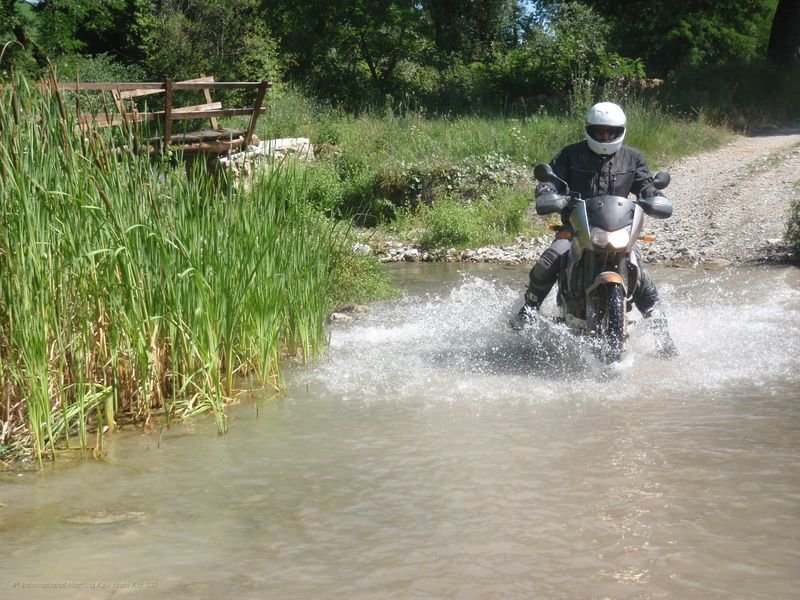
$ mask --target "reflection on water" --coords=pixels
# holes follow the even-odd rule
[[[793,598],[800,583],[800,476],[797,470],[800,421],[800,278],[796,269],[758,268],[716,272],[654,269],[681,355],[676,361],[658,361],[644,328],[634,327],[629,356],[608,376],[573,336],[553,325],[522,336],[505,328],[525,279],[525,268],[479,266],[466,269],[428,265],[395,271],[409,296],[375,307],[369,316],[332,330],[328,356],[312,368],[290,372],[290,391],[277,401],[245,402],[231,412],[231,433],[219,438],[213,424],[200,421],[156,435],[123,434],[112,439],[107,460],[39,474],[4,475],[0,482],[0,593],[15,598],[207,597],[266,598]],[[57,591],[21,585],[74,583]]]

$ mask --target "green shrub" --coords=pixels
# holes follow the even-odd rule
[[[533,236],[542,234],[544,230],[541,220],[530,221],[525,218],[533,197],[533,187],[524,185],[515,187],[503,186],[494,186],[485,189],[481,196],[468,202],[459,201],[451,196],[427,206],[421,207],[413,218],[409,219],[406,212],[406,228],[422,232],[419,236],[419,244],[428,249],[479,247],[487,245],[499,245],[512,242],[517,235],[522,234]]]
[[[106,53],[93,56],[69,55],[60,58],[56,64],[56,73],[59,80],[71,82],[79,81],[84,82],[145,81],[145,71],[136,65],[130,66],[119,62]],[[76,92],[65,91],[63,95],[65,105],[71,109],[78,103],[84,113],[98,114],[106,110],[112,110],[113,102],[111,95],[107,92],[84,91]]]
[[[427,229],[420,239],[420,244],[429,249],[456,247],[465,247],[473,241],[482,237],[482,225],[473,210],[453,200],[448,199],[437,203],[427,209],[424,217],[427,225]]]
[[[392,282],[387,272],[373,256],[357,254],[341,255],[338,261],[333,283],[329,308],[329,312],[346,303],[362,303],[392,298],[398,296],[400,292]]]
[[[383,201],[380,197],[375,195],[375,182],[373,174],[365,167],[352,172],[342,179],[342,195],[337,211],[340,218],[348,218],[361,225],[373,226],[377,223],[391,218],[394,213],[392,205]]]
[[[480,211],[482,218],[489,226],[494,233],[494,239],[499,242],[509,241],[519,234],[525,234],[529,236],[539,235],[544,232],[542,221],[538,220],[532,221],[526,217],[535,197],[535,188],[532,183],[497,190],[496,194],[489,200],[483,202]]]
[[[342,137],[341,129],[344,125],[341,118],[337,119],[333,118],[332,115],[322,115],[316,127],[316,130],[311,142],[317,145],[324,145],[335,146],[341,143]]]
[[[320,143],[315,134],[317,125],[325,116],[329,110],[313,100],[294,87],[285,85],[280,85],[271,89],[265,102],[266,112],[258,121],[258,136],[262,139],[270,139],[290,137],[306,137],[316,144]]]
[[[785,238],[791,246],[795,258],[800,260],[800,182],[796,182],[793,187],[795,196],[791,204],[790,214]]]
[[[342,182],[334,166],[328,163],[319,163],[314,165],[302,168],[306,181],[307,199],[310,204],[326,214],[336,216],[342,200]]]
[[[711,149],[719,146],[731,137],[731,131],[715,126],[703,119],[671,114],[659,103],[639,97],[635,97],[623,104],[628,118],[628,128],[625,142],[643,151],[652,169],[656,169],[661,165],[679,157]]]
[[[61,79],[71,81],[93,82],[136,81],[143,81],[145,77],[144,69],[136,65],[126,65],[116,60],[108,54],[104,53],[92,56],[77,55],[67,55],[59,59],[56,64],[57,71]]]

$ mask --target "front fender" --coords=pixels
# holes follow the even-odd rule
[[[627,294],[627,284],[623,277],[618,273],[611,271],[604,271],[597,275],[592,283],[586,291],[587,297],[591,295],[598,287],[602,285],[617,284],[621,285]]]

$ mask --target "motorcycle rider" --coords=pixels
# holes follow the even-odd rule
[[[627,125],[625,113],[619,105],[609,102],[600,102],[589,109],[585,118],[585,140],[566,146],[553,158],[550,165],[557,176],[567,182],[571,190],[579,193],[584,198],[607,194],[626,197],[630,193],[643,197],[664,196],[661,191],[652,186],[653,176],[643,155],[637,150],[623,144]],[[530,272],[525,301],[513,326],[519,329],[523,324],[535,321],[538,310],[558,278],[562,257],[570,248],[571,228],[569,224],[570,208],[561,213],[562,225],[550,247],[544,251]],[[677,349],[669,333],[666,317],[661,307],[656,288],[640,260],[639,280],[632,298],[634,303],[654,332],[659,352],[664,356],[675,356]],[[554,185],[548,181],[537,184],[536,197],[559,193]]]

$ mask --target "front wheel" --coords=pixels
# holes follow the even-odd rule
[[[599,294],[597,301],[596,343],[595,352],[598,359],[607,364],[620,361],[624,349],[626,317],[625,304],[625,292],[623,286],[618,284],[612,284],[603,287],[604,293]]]

